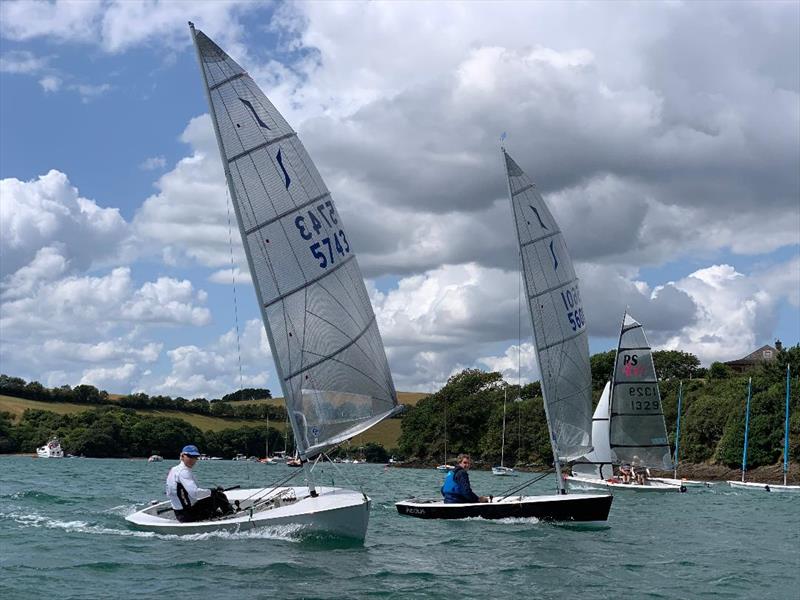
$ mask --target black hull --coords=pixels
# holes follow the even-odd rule
[[[555,496],[551,499],[528,497],[519,502],[486,503],[478,504],[445,504],[441,502],[423,502],[411,500],[395,504],[400,515],[426,519],[459,519],[480,517],[486,519],[521,518],[534,518],[545,521],[574,522],[601,522],[607,520],[613,498],[611,495],[577,495]]]

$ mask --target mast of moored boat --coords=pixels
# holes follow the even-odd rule
[[[681,421],[682,390],[682,380],[679,384],[678,402],[677,409],[677,416],[676,433],[675,444],[674,469],[673,478],[677,480],[677,473],[679,458],[680,425]]]
[[[503,423],[501,447],[501,457],[500,466],[503,467],[504,465],[504,448],[505,440],[506,418],[506,413],[507,391],[507,385],[504,389],[503,419]]]
[[[785,418],[784,454],[783,471],[783,485],[787,486],[788,462],[789,438],[789,431],[790,423],[789,419],[790,409],[790,365],[787,363],[786,382]]]
[[[747,458],[749,427],[749,418],[752,382],[752,376],[748,382],[748,391],[746,405],[746,418],[743,449],[742,470],[742,476],[741,480],[744,484],[745,480]]]

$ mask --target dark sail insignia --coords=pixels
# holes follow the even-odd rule
[[[555,253],[553,243],[554,245],[554,240],[551,240],[549,246],[554,262],[553,269],[557,271],[558,263],[559,265],[558,260]]]
[[[539,222],[541,227],[545,229],[549,229],[548,228],[543,222],[541,218],[537,209],[531,205],[529,205],[535,214]]]
[[[244,105],[246,107],[250,110],[254,117],[257,122],[260,126],[269,130],[271,128],[264,123],[258,115],[253,105],[247,100],[240,98],[239,99]]]
[[[285,180],[285,186],[288,191],[289,186],[291,182],[291,179],[283,163],[282,153],[279,148],[276,158],[283,173]]]

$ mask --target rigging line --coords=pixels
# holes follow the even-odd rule
[[[541,474],[537,477],[529,481],[515,487],[510,488],[502,493],[501,491],[502,496],[499,501],[501,501],[516,493],[521,491],[527,487],[539,481],[554,472],[554,470],[549,470],[546,472]]]
[[[232,281],[234,310],[237,345],[237,351],[240,389],[240,398],[243,394],[243,376],[240,343],[240,332],[238,318],[238,309],[235,276],[235,268],[232,239],[231,214],[231,202],[228,187],[226,184],[226,200],[227,216],[229,235],[229,246]]]

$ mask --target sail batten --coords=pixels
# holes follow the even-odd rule
[[[610,447],[620,462],[639,466],[671,470],[673,465],[652,353],[642,326],[626,312],[623,318],[615,361],[612,386],[609,437]]]
[[[333,199],[295,132],[245,71],[201,31],[192,28],[223,166],[262,316],[300,455],[310,457],[371,427],[397,410],[396,394],[377,324],[355,253]]]
[[[503,149],[509,190],[515,223],[526,289],[526,295],[534,333],[534,345],[540,372],[546,415],[556,462],[566,462],[582,456],[591,450],[591,376],[586,327],[578,281],[560,229],[534,184]]]

